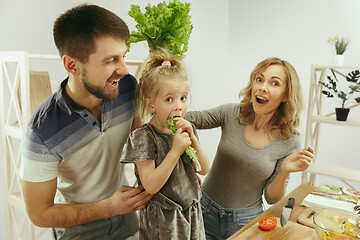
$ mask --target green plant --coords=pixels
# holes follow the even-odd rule
[[[337,55],[343,55],[346,50],[347,49],[350,42],[350,40],[343,37],[339,38],[339,37],[337,34],[336,36],[328,38],[328,42],[334,46],[335,50]]]
[[[360,96],[355,98],[351,98],[357,94],[355,93],[360,93],[360,71],[356,70],[349,72],[347,76],[346,75],[346,80],[348,84],[348,91],[344,91],[340,89],[339,82],[333,70],[331,70],[333,77],[333,79],[331,76],[327,76],[328,83],[322,82],[319,83],[329,90],[324,90],[321,92],[329,98],[333,98],[335,94],[341,101],[341,105],[343,109],[345,106],[345,102],[353,100],[360,104]]]
[[[145,8],[145,14],[142,13],[138,5],[131,5],[130,10],[127,14],[137,22],[136,27],[137,31],[132,31],[129,41],[127,43],[128,49],[130,49],[130,44],[143,41],[147,41],[150,50],[156,50],[159,48],[163,48],[168,49],[171,53],[183,56],[188,49],[188,40],[192,31],[193,27],[189,13],[191,4],[189,3],[183,3],[178,0],[173,0],[168,3],[162,2],[155,6],[151,6],[148,4]]]

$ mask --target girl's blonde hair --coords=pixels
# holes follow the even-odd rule
[[[282,65],[287,77],[287,84],[285,96],[287,100],[281,103],[270,122],[274,126],[279,126],[281,131],[280,135],[283,140],[287,140],[294,134],[299,134],[296,128],[299,124],[300,113],[303,107],[303,99],[300,82],[297,74],[293,66],[289,62],[273,57],[271,58],[267,58],[256,65],[250,76],[250,80],[246,88],[242,89],[239,95],[240,98],[243,97],[240,104],[240,113],[238,117],[242,123],[249,124],[253,122],[255,114],[253,110],[252,102],[251,98],[252,84],[258,74],[271,65]]]
[[[137,104],[141,118],[144,120],[150,113],[145,103],[145,98],[156,97],[161,86],[160,81],[165,77],[175,77],[183,79],[188,82],[188,78],[185,66],[180,56],[170,54],[166,49],[159,49],[161,50],[152,51],[150,54],[144,70],[138,84],[137,89]]]

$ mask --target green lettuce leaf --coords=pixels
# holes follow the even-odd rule
[[[182,56],[188,49],[188,41],[193,28],[191,21],[191,16],[189,15],[191,3],[183,3],[178,0],[172,0],[168,4],[164,1],[155,6],[151,6],[148,4],[145,8],[145,13],[142,13],[140,7],[137,5],[131,5],[130,10],[127,14],[137,22],[136,27],[137,31],[132,31],[130,38],[127,43],[128,50],[131,44],[143,41],[147,41],[150,50],[156,50],[160,48],[168,49],[171,53]]]

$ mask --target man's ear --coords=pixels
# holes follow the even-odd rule
[[[79,64],[81,63],[76,59],[67,54],[62,57],[63,64],[66,70],[67,71],[73,75],[77,76],[80,75]]]

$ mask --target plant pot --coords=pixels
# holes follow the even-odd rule
[[[342,66],[344,62],[344,55],[335,55],[333,58],[333,65],[338,66]]]
[[[336,120],[341,121],[346,121],[350,110],[349,108],[336,108]]]

